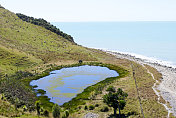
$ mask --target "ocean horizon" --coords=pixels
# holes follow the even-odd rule
[[[126,22],[52,22],[53,26],[54,25],[64,32],[69,34],[73,37],[75,42],[80,45],[91,48],[101,49],[129,54],[133,56],[135,56],[139,58],[146,59],[152,62],[156,62],[164,65],[169,66],[176,68],[176,54],[175,56],[176,48],[176,22],[174,21],[144,21],[128,22],[124,21]]]

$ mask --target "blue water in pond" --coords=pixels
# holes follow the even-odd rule
[[[131,53],[139,57],[145,57],[143,56],[149,57],[154,60],[161,60],[164,64],[176,66],[176,22],[55,22],[51,24],[53,24],[59,28],[63,31],[73,36],[76,43],[88,47],[99,48],[111,50],[116,51]]]
[[[84,66],[74,67],[64,68],[60,70],[57,70],[50,72],[50,75],[39,79],[40,80],[34,80],[29,84],[33,86],[35,85],[39,86],[35,89],[42,89],[46,91],[46,95],[50,98],[51,98],[51,102],[57,103],[57,104],[61,105],[66,102],[67,102],[77,95],[76,94],[80,93],[87,87],[105,79],[105,78],[112,77],[120,76],[119,75],[116,71],[108,69],[107,67],[94,66],[90,66],[86,65]]]

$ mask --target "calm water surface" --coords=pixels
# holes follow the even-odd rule
[[[51,23],[55,25],[63,31],[73,36],[76,43],[87,47],[100,48],[117,51],[124,52],[133,53],[146,56],[151,57],[158,60],[167,61],[171,64],[176,66],[176,22],[54,22],[56,23]]]
[[[33,80],[30,84],[34,86],[35,85],[39,86],[35,89],[42,89],[46,91],[46,95],[50,98],[51,98],[51,102],[57,103],[60,105],[61,105],[66,102],[67,102],[77,95],[76,94],[80,93],[87,87],[105,79],[106,78],[111,77],[115,77],[119,75],[116,71],[108,69],[107,67],[94,66],[90,66],[86,65],[84,66],[74,67],[64,68],[60,70],[56,70],[51,72],[50,75],[39,79],[40,80]]]

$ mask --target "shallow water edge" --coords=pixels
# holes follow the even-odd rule
[[[111,77],[116,77],[120,75],[117,72],[106,67],[95,66],[83,65],[83,66],[63,68],[59,70],[55,70],[51,72],[50,71],[50,75],[44,77],[37,80],[34,80],[29,83],[34,86],[36,86],[35,85],[39,87],[35,88],[37,91],[42,89],[46,91],[45,93],[43,92],[42,94],[38,94],[38,96],[42,96],[43,94],[49,97],[51,102],[61,105],[63,105],[63,103],[70,101],[72,98],[76,96],[76,94],[81,93],[84,89],[105,79]]]
[[[37,80],[41,78],[49,75],[51,71],[69,67],[75,67],[84,65],[97,66],[106,67],[110,69],[111,70],[115,70],[118,74],[119,72],[119,76],[115,77],[106,78],[106,79],[95,84],[84,89],[82,93],[76,95],[73,99],[68,102],[65,103],[61,106],[65,109],[69,109],[71,113],[72,112],[75,112],[75,109],[80,105],[84,105],[86,100],[89,100],[92,92],[99,89],[100,88],[102,89],[114,81],[120,78],[127,76],[129,72],[123,68],[121,67],[110,64],[105,64],[97,62],[87,62],[87,63],[67,65],[54,66],[46,70],[41,74],[36,76],[33,80]],[[46,107],[51,110],[52,107],[54,103],[50,102],[50,98],[47,97],[49,96],[37,96],[37,98],[41,103],[42,107],[46,108]],[[36,86],[31,86],[33,89],[33,91]],[[99,94],[100,91],[98,91],[95,93]],[[41,92],[36,92],[36,96],[39,93]]]

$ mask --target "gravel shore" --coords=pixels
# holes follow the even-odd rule
[[[157,69],[162,75],[161,82],[157,87],[156,89],[160,91],[159,93],[163,98],[166,102],[170,103],[170,106],[173,108],[168,108],[168,109],[165,107],[168,111],[168,112],[173,113],[174,116],[176,116],[176,68],[169,67],[161,64],[151,62],[145,59],[136,58],[135,56],[132,56],[128,54],[126,54],[115,52],[110,51],[106,51],[104,52],[109,53],[116,56],[118,58],[128,59],[129,60],[134,61],[140,64],[146,64]]]

